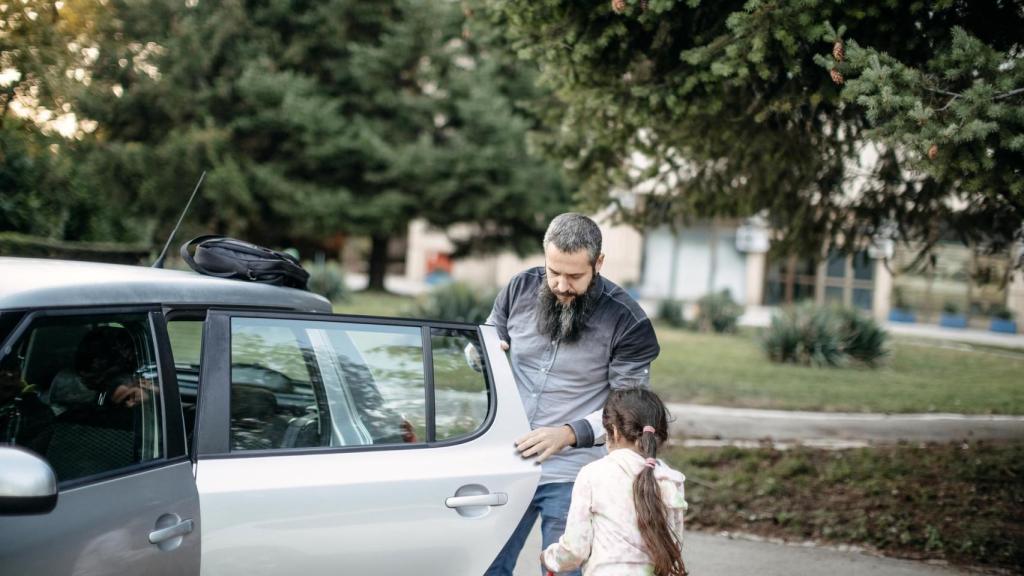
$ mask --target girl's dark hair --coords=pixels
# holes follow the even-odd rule
[[[646,458],[656,458],[658,447],[668,439],[668,414],[663,402],[655,393],[643,388],[616,389],[610,393],[603,412],[603,424],[606,431],[616,430],[621,440],[635,444]],[[659,576],[685,576],[687,572],[681,554],[681,544],[669,526],[666,507],[662,501],[659,487],[654,477],[654,469],[645,466],[635,479],[633,487],[634,504],[637,512],[638,527],[654,567],[654,575]],[[655,433],[643,433],[644,426],[653,426]]]

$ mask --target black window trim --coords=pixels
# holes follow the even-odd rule
[[[344,314],[333,314],[287,311],[274,311],[219,307],[207,309],[207,316],[200,362],[199,408],[194,432],[197,460],[314,455],[341,453],[429,449],[447,447],[470,442],[486,434],[496,418],[498,401],[496,385],[480,325],[457,322]],[[231,318],[259,318],[420,328],[424,340],[423,347],[425,378],[425,390],[428,414],[427,418],[428,440],[407,444],[389,444],[282,449],[278,448],[230,452],[229,405],[231,342]],[[488,412],[480,426],[474,433],[438,441],[435,437],[433,362],[430,333],[432,328],[461,330],[474,333],[481,347],[485,383],[488,396]],[[223,382],[222,386],[203,386],[203,382]],[[213,359],[219,360],[214,367]]]
[[[184,454],[170,455],[169,447],[176,444],[169,443],[168,413],[178,399],[177,383],[176,378],[166,379],[167,371],[164,365],[166,360],[160,350],[161,345],[156,332],[154,317],[163,314],[158,304],[135,304],[118,306],[100,306],[64,307],[40,309],[27,309],[18,324],[0,348],[0,361],[11,353],[14,343],[18,342],[36,319],[69,316],[112,315],[137,314],[145,316],[149,324],[150,336],[154,338],[158,374],[161,388],[161,407],[164,411],[162,425],[163,457],[90,475],[58,482],[58,490],[63,491],[98,482],[131,475],[140,472],[174,465],[188,459]],[[172,397],[165,397],[167,387],[173,388]],[[184,442],[184,428],[179,431],[181,446]],[[181,412],[181,404],[177,401],[177,410]]]

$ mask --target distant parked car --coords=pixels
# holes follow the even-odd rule
[[[511,443],[529,428],[505,355],[493,327],[418,320],[333,315],[328,300],[305,291],[147,268],[62,261],[0,258],[0,444],[0,490],[0,572],[7,574],[239,574],[466,574],[481,575],[518,524],[539,480],[539,467],[515,454]]]

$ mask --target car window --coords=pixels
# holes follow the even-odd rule
[[[173,357],[186,435],[186,447],[191,450],[197,410],[197,401],[203,328],[204,321],[191,319],[170,319],[167,324],[167,330]]]
[[[23,315],[23,313],[19,311],[0,311],[0,344],[2,344],[17,325]]]
[[[231,328],[231,450],[239,450],[408,444],[428,441],[427,411],[422,333],[420,327],[278,319],[233,318]],[[435,382],[435,439],[449,439],[472,433],[482,425],[488,412],[488,390],[485,376],[468,365],[463,350],[467,344],[479,345],[475,331],[435,330],[431,335]]]
[[[66,315],[36,318],[0,361],[0,442],[15,444],[33,450],[47,459],[61,482],[104,473],[162,457],[164,450],[160,384],[148,315],[141,313],[108,315]]]
[[[449,440],[472,434],[482,426],[488,413],[489,405],[488,385],[482,363],[484,356],[476,330],[431,328],[431,345],[433,362],[435,397],[436,439]]]

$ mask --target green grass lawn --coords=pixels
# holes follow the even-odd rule
[[[1024,353],[992,350],[952,349],[925,342],[896,340],[890,344],[891,354],[881,367],[816,368],[772,363],[766,358],[753,331],[732,335],[701,334],[659,326],[657,332],[663,351],[652,367],[652,386],[667,400],[684,402],[745,407],[837,411],[908,412],[942,412],[1024,414]]]
[[[980,414],[1024,414],[1024,352],[958,345],[954,347],[937,341],[897,339],[890,343],[890,354],[880,367],[817,368],[771,363],[761,349],[756,331],[746,330],[734,335],[702,334],[658,325],[656,330],[663,350],[652,368],[653,386],[666,400],[741,407],[864,412],[954,412]],[[396,316],[406,315],[413,302],[412,298],[388,294],[360,292],[334,307],[338,313]]]
[[[348,314],[378,316],[407,316],[414,302],[413,298],[396,294],[377,292],[362,291],[350,294],[346,300],[334,303],[334,312],[338,314]]]

